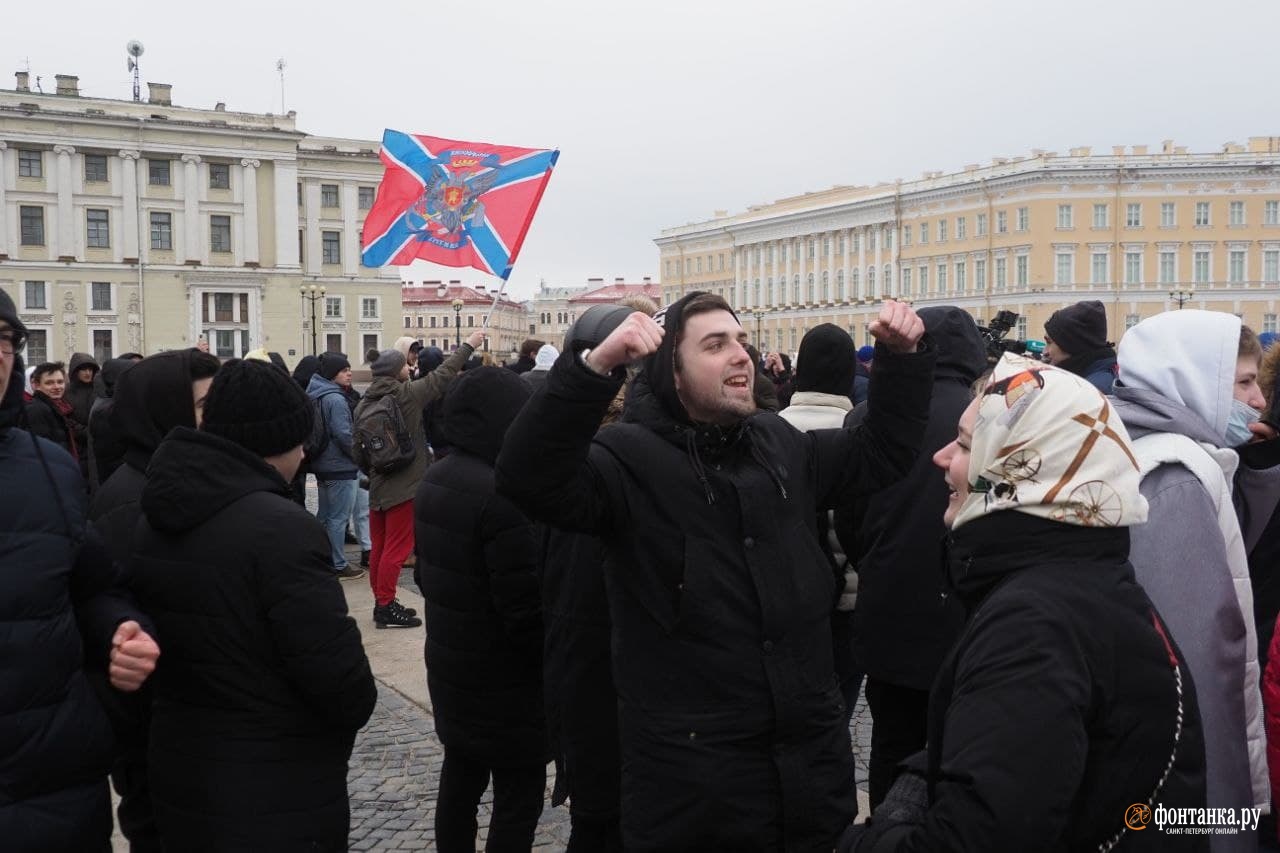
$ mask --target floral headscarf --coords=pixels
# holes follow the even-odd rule
[[[973,433],[969,473],[969,493],[952,527],[957,527],[989,513],[1011,509],[1059,522],[1084,526],[1130,526],[1147,521],[1148,504],[1139,492],[1140,476],[1127,431],[1107,399],[1086,380],[1067,371],[1012,354],[1004,354],[982,394]]]

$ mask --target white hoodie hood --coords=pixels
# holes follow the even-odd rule
[[[559,356],[559,351],[552,344],[545,344],[537,351],[534,370],[545,371],[549,371]]]
[[[1199,310],[1167,311],[1143,321],[1126,332],[1117,349],[1119,380],[1123,386],[1151,392],[1192,411],[1208,425],[1220,446],[1225,442],[1227,423],[1232,405],[1241,320],[1233,314]]]

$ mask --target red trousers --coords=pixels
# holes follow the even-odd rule
[[[404,563],[414,548],[414,524],[413,501],[409,500],[385,510],[370,509],[370,520],[371,549],[369,571],[370,584],[378,606],[385,606],[395,599],[397,583]]]

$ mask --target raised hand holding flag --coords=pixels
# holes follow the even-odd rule
[[[559,154],[557,150],[524,148],[450,140],[389,130],[384,131],[381,158],[386,168],[363,230],[362,259],[365,266],[406,265],[417,259],[452,267],[472,267],[507,280]]]

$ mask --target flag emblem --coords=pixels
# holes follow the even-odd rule
[[[509,275],[558,156],[558,151],[459,141],[409,134],[388,129],[384,133],[381,157],[386,170],[363,228],[362,259],[365,266],[406,265],[417,259],[454,267],[471,266],[506,280]]]

